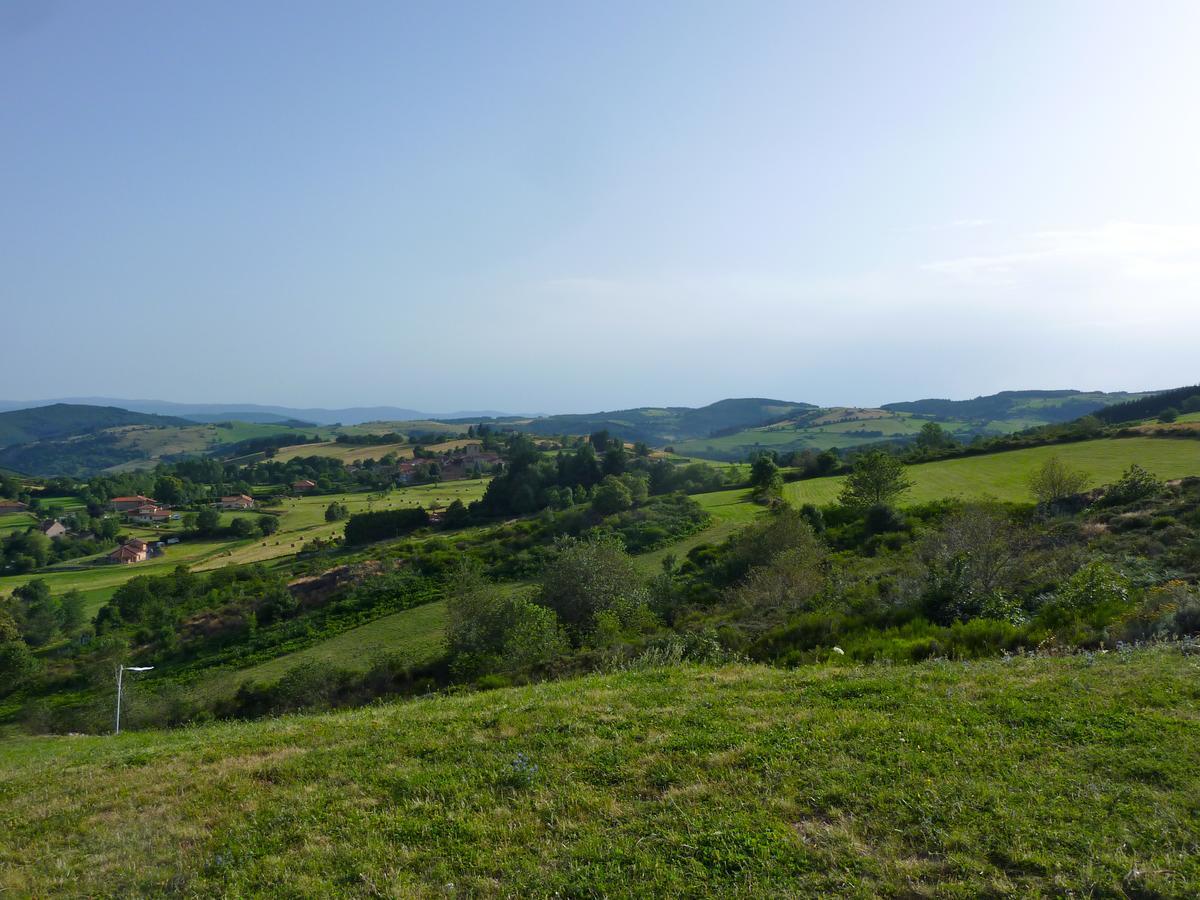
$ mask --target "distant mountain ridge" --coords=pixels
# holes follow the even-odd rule
[[[302,408],[244,403],[179,403],[170,401],[97,397],[79,397],[32,402],[0,401],[0,410],[24,410],[62,404],[113,407],[140,413],[171,416],[205,422],[232,420],[273,424],[289,419],[321,425],[343,424],[351,425],[374,421],[445,420],[512,417],[510,413],[492,410],[463,410],[446,413],[433,413],[391,406],[353,407],[340,409]]]

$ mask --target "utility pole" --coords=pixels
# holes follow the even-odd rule
[[[131,666],[119,665],[117,672],[117,696],[116,703],[115,734],[119,735],[120,729],[121,706],[123,687],[123,672],[127,670],[133,672],[142,672],[152,670],[154,666],[137,667]]]

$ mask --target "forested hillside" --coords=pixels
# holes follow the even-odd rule
[[[186,426],[193,423],[181,418],[135,412],[115,407],[102,407],[83,405],[55,404],[49,406],[21,409],[0,413],[0,447],[92,433],[109,428],[131,425],[166,426]]]

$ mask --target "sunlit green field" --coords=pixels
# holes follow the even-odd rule
[[[56,595],[74,589],[82,591],[88,600],[87,611],[90,616],[103,604],[117,587],[136,575],[149,574],[159,575],[167,573],[180,564],[195,565],[223,551],[229,544],[221,541],[197,540],[170,546],[163,555],[132,565],[103,564],[89,565],[84,560],[72,560],[37,572],[0,578],[0,594],[8,594],[14,587],[36,578],[44,580]]]
[[[402,459],[412,458],[414,445],[409,442],[372,445],[359,445],[329,441],[320,443],[302,444],[281,448],[272,459],[279,461],[285,461],[295,458],[315,456],[337,459],[345,464],[349,464],[367,459],[374,459],[378,460],[391,453]],[[446,452],[478,441],[462,439],[446,441],[425,445],[426,449],[438,452]]]
[[[907,467],[906,472],[914,485],[901,502],[916,503],[927,502],[946,497],[985,498],[1014,502],[1031,501],[1028,479],[1046,459],[1056,456],[1073,468],[1088,473],[1094,486],[1115,482],[1131,463],[1137,463],[1164,480],[1200,474],[1200,441],[1182,439],[1126,438],[1037,447],[983,456],[959,458]],[[785,484],[785,498],[794,503],[824,504],[836,501],[843,479],[839,477],[807,480]]]

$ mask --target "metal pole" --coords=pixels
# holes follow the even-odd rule
[[[119,664],[118,671],[117,686],[118,690],[117,694],[116,711],[115,734],[119,735],[120,729],[120,718],[121,706],[122,686],[124,666]]]

